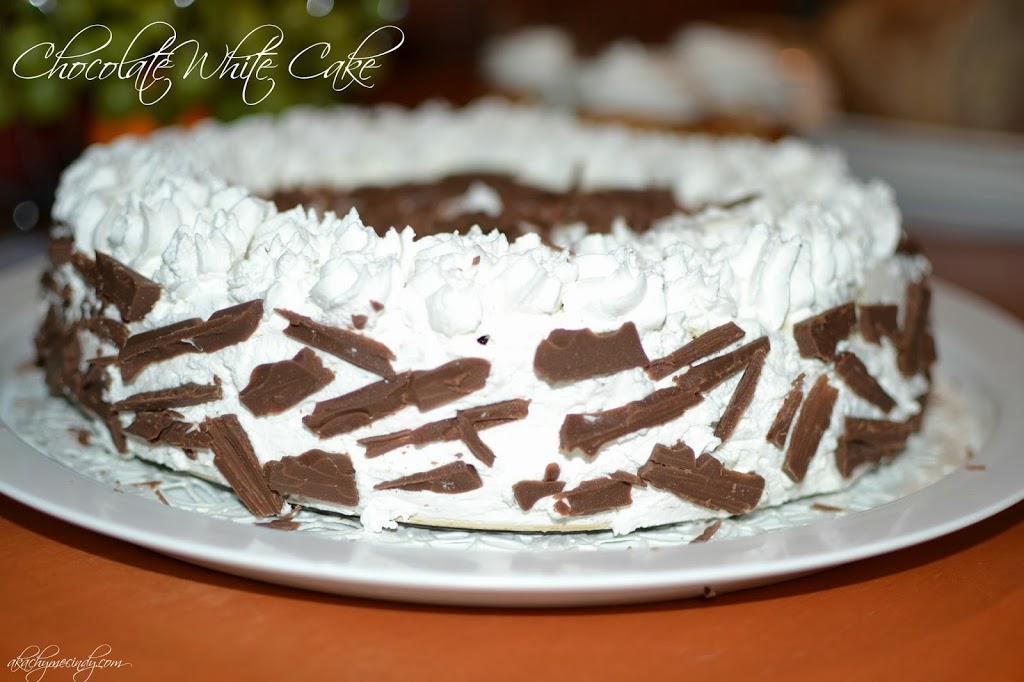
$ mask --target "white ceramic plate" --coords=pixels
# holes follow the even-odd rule
[[[87,478],[78,445],[63,447],[65,459],[34,449],[0,423],[0,491],[30,506],[80,526],[201,565],[274,583],[354,596],[431,603],[486,606],[558,606],[612,604],[697,596],[709,589],[718,593],[774,582],[916,544],[959,529],[997,513],[1024,498],[1024,459],[1018,455],[1024,427],[1017,412],[1024,401],[1024,367],[1017,356],[1024,345],[1022,325],[977,299],[940,283],[934,300],[942,365],[952,378],[969,378],[970,390],[987,397],[990,405],[1012,407],[994,411],[986,442],[964,468],[959,458],[950,469],[948,458],[936,478],[906,489],[917,492],[895,495],[890,473],[858,484],[858,499],[872,487],[881,502],[863,510],[848,506],[846,515],[819,511],[807,500],[762,513],[754,535],[739,521],[704,544],[687,544],[703,527],[690,525],[616,538],[607,533],[549,536],[404,529],[379,536],[363,533],[350,521],[310,523],[310,532],[287,533],[254,526],[229,508],[230,493],[135,460],[101,454],[102,467],[91,462]],[[39,312],[33,304],[38,262],[0,276],[0,314],[6,322],[0,337],[0,376],[6,377],[4,410],[11,407],[11,388],[18,383],[16,368],[31,357],[30,336]],[[192,511],[159,504],[151,493],[157,483],[193,502]],[[817,500],[834,506],[852,504],[853,497],[841,494]],[[67,421],[52,429],[67,440]],[[56,460],[76,462],[74,471]]]

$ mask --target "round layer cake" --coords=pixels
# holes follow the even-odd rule
[[[551,531],[606,528],[622,533],[641,527],[737,514],[848,486],[863,472],[896,456],[921,421],[934,353],[929,317],[928,261],[902,244],[899,214],[888,186],[852,179],[840,155],[802,143],[676,136],[588,124],[543,110],[484,100],[466,108],[296,110],[277,118],[258,117],[93,146],[65,172],[56,200],[45,318],[36,339],[51,391],[70,398],[105,425],[114,449],[230,486],[257,517],[282,514],[293,504],[360,516],[365,527],[379,531],[400,521],[441,526]]]

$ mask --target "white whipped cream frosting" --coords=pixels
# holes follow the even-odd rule
[[[186,355],[147,367],[127,386],[114,371],[108,399],[220,377],[224,384],[224,401],[180,409],[189,422],[224,413],[237,413],[262,462],[318,448],[352,455],[362,503],[365,524],[379,530],[398,518],[511,527],[611,525],[620,533],[642,525],[715,516],[666,492],[634,487],[632,507],[591,517],[561,517],[546,497],[530,512],[521,511],[512,499],[512,483],[541,477],[548,462],[559,462],[566,487],[619,470],[634,471],[646,461],[654,444],[682,441],[740,471],[756,471],[767,480],[762,506],[845,486],[831,458],[845,414],[882,418],[880,409],[851,393],[823,362],[799,358],[792,336],[793,323],[847,301],[901,303],[906,283],[927,274],[927,263],[920,257],[894,256],[901,220],[888,186],[852,179],[840,154],[791,139],[774,145],[747,139],[688,138],[585,125],[556,113],[485,100],[461,110],[434,103],[414,110],[347,108],[293,111],[278,118],[254,117],[227,125],[208,123],[92,147],[64,174],[53,213],[86,255],[103,251],[164,287],[159,301],[145,320],[128,325],[136,333],[258,298],[265,300],[264,322],[249,341],[212,354]],[[679,203],[694,212],[668,216],[640,235],[619,219],[609,234],[588,234],[579,226],[565,226],[552,235],[561,252],[529,233],[515,240],[475,227],[465,233],[415,237],[415,226],[394,226],[381,238],[353,211],[344,216],[294,209],[282,211],[259,195],[306,184],[346,187],[427,179],[464,171],[496,171],[557,191],[577,178],[584,187],[671,187]],[[725,445],[711,434],[738,380],[737,375],[712,391],[680,419],[617,439],[592,459],[558,452],[558,432],[565,414],[611,409],[672,384],[670,378],[653,383],[640,368],[555,388],[537,378],[532,369],[536,345],[556,328],[610,331],[632,320],[651,360],[666,355],[706,330],[733,320],[747,332],[744,343],[766,334],[772,344],[751,406]],[[280,334],[286,323],[273,309],[285,308],[334,326],[351,327],[351,315],[367,315],[366,333],[396,353],[395,370],[429,369],[459,357],[483,357],[493,365],[485,389],[425,414],[411,407],[351,433],[321,440],[301,424],[317,403],[380,379],[341,360],[319,352],[336,377],[332,383],[284,414],[256,418],[236,398],[256,365],[288,359],[304,346]],[[805,389],[823,372],[841,391],[830,427],[803,483],[795,484],[780,471],[783,453],[763,439],[795,376],[806,372]],[[481,432],[498,457],[492,468],[477,462],[461,442],[438,443],[366,460],[355,441],[454,416],[456,410],[514,398],[531,399],[529,418]],[[900,420],[916,413],[927,379],[900,377],[891,344],[867,345],[855,334],[840,346],[853,348],[898,405],[887,417]],[[454,461],[457,455],[477,468],[484,488],[457,495],[373,489],[373,485]],[[133,444],[136,454],[222,481],[208,452],[193,461],[174,448]],[[500,198],[487,186],[474,186],[453,210],[500,211]],[[61,271],[81,301],[93,295],[67,265]],[[97,340],[85,355],[114,351]],[[747,196],[731,208],[715,207]]]

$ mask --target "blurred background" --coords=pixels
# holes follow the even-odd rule
[[[795,134],[845,149],[858,175],[882,177],[894,185],[910,233],[924,244],[939,274],[957,280],[1023,316],[1024,267],[1024,0],[595,0],[234,0],[0,0],[0,266],[20,259],[41,243],[59,172],[89,144],[108,141],[122,134],[144,134],[161,125],[189,125],[206,117],[226,119],[303,104],[396,102],[409,105],[437,97],[462,103],[487,93],[573,110],[583,117],[686,132],[757,135],[766,139]],[[170,34],[154,21],[174,27],[178,43],[194,38],[209,55],[211,71],[229,45],[258,51],[269,33],[245,34],[266,24],[283,31],[273,92],[255,107],[243,103],[241,79],[182,77],[183,59],[165,73],[176,84],[156,105],[142,106],[131,79],[21,78],[15,75],[43,74],[54,62],[38,44],[65,45],[90,25],[104,25],[111,33],[92,28],[74,38],[75,49],[106,61],[119,61],[124,53],[143,56],[159,48]],[[395,33],[373,29],[396,24],[405,34],[404,44],[382,58],[369,83],[334,92],[325,79],[290,79],[284,66],[303,47],[323,42],[333,48],[328,61],[305,55],[308,68],[342,58],[370,35],[362,54],[381,53],[394,45]]]

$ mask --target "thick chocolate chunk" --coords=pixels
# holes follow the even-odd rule
[[[410,429],[388,434],[363,438],[357,442],[366,447],[366,457],[373,458],[408,445],[418,446],[430,443],[461,440],[465,443],[475,457],[488,466],[492,465],[494,458],[493,451],[479,439],[478,431],[525,418],[528,413],[529,400],[515,399],[458,411],[456,417],[428,423],[415,429]]]
[[[669,387],[658,390],[641,400],[632,402],[620,407],[595,413],[567,415],[560,430],[560,449],[564,452],[571,452],[578,449],[588,456],[594,456],[606,444],[624,435],[672,421],[704,399],[694,391],[678,387]]]
[[[784,447],[792,421],[803,399],[802,385],[805,376],[802,372],[792,383],[792,388],[785,398],[766,436],[766,440],[780,449]]]
[[[135,378],[143,369],[151,364],[189,353],[212,353],[232,345],[246,341],[252,335],[262,318],[263,310],[262,300],[255,300],[217,311],[205,322],[198,318],[192,318],[131,336],[121,349],[118,358],[122,378],[126,383]]]
[[[190,338],[191,343],[202,353],[213,353],[222,349],[248,340],[258,327],[264,312],[262,300],[253,300],[223,309],[212,314],[207,321],[199,326]]]
[[[723,510],[731,514],[742,514],[755,508],[763,493],[765,482],[761,476],[753,473],[744,473],[728,469],[717,459],[706,453],[696,459],[693,449],[680,442],[671,447],[656,444],[647,462],[638,471],[639,476],[656,488],[666,490],[687,501],[710,510]]]
[[[124,322],[134,322],[143,319],[152,309],[160,297],[162,289],[159,285],[129,268],[106,254],[96,251],[96,270],[99,280],[97,292],[103,300],[116,306]]]
[[[627,321],[617,331],[596,334],[588,328],[579,330],[557,329],[538,345],[534,359],[534,370],[537,376],[551,384],[564,383],[613,374],[633,368],[647,366],[649,361],[643,349],[635,324]]]
[[[263,364],[255,367],[251,373],[249,382],[239,395],[240,402],[254,415],[263,416],[280,413],[296,405],[303,400],[328,385],[334,378],[334,373],[324,367],[318,356],[308,348],[303,348],[293,358],[274,363]]]
[[[875,378],[871,376],[863,362],[853,352],[842,352],[837,357],[835,366],[836,371],[850,389],[857,395],[874,404],[887,413],[896,405],[895,401],[879,384]]]
[[[913,430],[913,423],[905,422],[847,417],[845,421],[845,433],[840,439],[835,453],[837,468],[844,477],[850,477],[855,469],[864,463],[876,465],[891,458],[904,449],[906,442]]]
[[[783,465],[783,470],[793,481],[800,482],[805,477],[810,461],[816,453],[822,437],[829,426],[834,405],[839,392],[829,385],[825,375],[821,375],[809,391],[797,419]]]
[[[394,380],[397,376],[390,362],[395,359],[393,352],[384,344],[352,331],[315,322],[311,318],[283,309],[277,309],[276,312],[288,320],[289,326],[284,329],[285,335],[307,345],[324,351],[342,359],[356,366],[387,379]]]
[[[755,353],[749,362],[714,432],[715,437],[724,442],[731,437],[739,421],[752,401],[767,353],[767,349],[761,349]]]
[[[858,305],[858,313],[859,329],[863,338],[869,342],[879,344],[883,336],[888,337],[892,342],[897,342],[899,338],[898,305],[880,304],[878,305]]]
[[[410,396],[420,411],[428,411],[452,402],[472,393],[481,390],[485,385],[491,366],[488,361],[478,358],[462,358],[447,363],[432,370],[418,370],[411,373]]]
[[[745,332],[733,322],[729,322],[702,334],[669,355],[651,362],[646,369],[648,376],[655,381],[661,380],[682,368],[712,354],[724,349],[744,336]]]
[[[377,490],[400,489],[408,491],[426,491],[442,494],[455,494],[467,492],[481,487],[483,484],[474,466],[459,460],[434,469],[378,484],[373,488]]]
[[[856,322],[856,307],[851,301],[814,316],[793,326],[793,331],[801,356],[808,358],[818,358],[824,361],[830,361],[834,359],[836,347],[839,341],[847,337]]]
[[[312,449],[296,457],[287,456],[278,461],[267,462],[264,466],[264,473],[272,490],[282,494],[290,494],[343,506],[356,506],[359,501],[355,472],[351,459],[347,454],[326,452],[318,449]]]
[[[514,496],[519,507],[525,511],[531,510],[540,499],[553,495],[562,491],[565,485],[565,481],[549,480],[524,480],[513,484],[512,488]]]
[[[908,284],[905,296],[903,327],[897,347],[898,351],[897,364],[902,375],[909,378],[921,372],[927,371],[935,357],[934,341],[927,329],[931,297],[930,288],[924,280]]]
[[[113,404],[113,409],[120,411],[157,411],[201,404],[221,399],[223,394],[219,379],[215,384],[207,385],[202,385],[191,382],[172,388],[135,394]]]
[[[395,413],[407,406],[409,399],[410,373],[404,373],[391,380],[383,380],[366,386],[344,395],[317,403],[313,413],[303,418],[303,424],[321,438],[327,438],[365,426],[382,417]]]
[[[689,371],[673,379],[682,389],[698,392],[707,392],[716,387],[730,377],[746,368],[757,353],[762,352],[767,353],[770,349],[769,339],[765,336],[754,340],[735,350],[692,367]]]
[[[632,504],[631,491],[633,486],[628,482],[608,477],[583,481],[575,488],[558,494],[558,500],[554,506],[555,511],[567,516],[584,516],[621,508]]]
[[[214,465],[222,474],[243,503],[253,515],[262,517],[275,515],[279,513],[283,505],[282,497],[270,489],[248,437],[235,414],[228,414],[206,420],[203,424],[204,429],[211,439],[210,446],[214,454]]]

